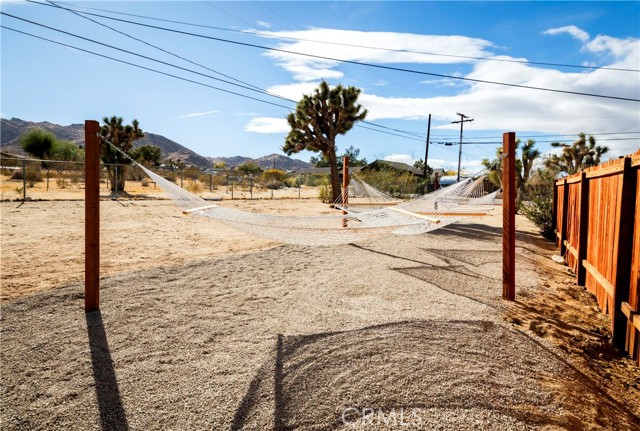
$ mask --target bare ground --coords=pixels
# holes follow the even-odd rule
[[[606,320],[594,309],[592,297],[566,281],[570,277],[547,258],[554,250],[541,242],[528,222],[518,217],[518,303],[506,305],[501,299],[500,217],[477,219],[421,236],[385,236],[363,243],[337,247],[282,246],[231,230],[213,220],[182,216],[166,202],[103,203],[103,273],[100,312],[83,313],[82,260],[82,206],[71,202],[2,203],[2,298],[1,334],[2,406],[0,421],[3,429],[454,429],[639,429],[638,369],[607,345]],[[327,209],[313,202],[256,201],[224,203],[255,210],[321,212]]]

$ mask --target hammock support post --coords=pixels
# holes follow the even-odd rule
[[[503,190],[503,295],[503,299],[511,301],[515,301],[515,213],[516,209],[515,205],[516,195],[515,172],[515,142],[516,140],[514,132],[507,132],[503,134],[503,174],[502,182]]]
[[[100,253],[99,246],[100,242],[99,201],[100,157],[100,141],[98,137],[100,126],[98,122],[93,120],[86,120],[85,125],[85,312],[89,312],[99,310],[99,265]]]
[[[348,204],[348,195],[349,173],[349,156],[344,156],[343,161],[343,171],[342,194],[342,205],[344,209]],[[342,225],[344,228],[348,227],[348,222],[347,218],[343,218]],[[345,215],[348,213],[344,210],[341,214]]]

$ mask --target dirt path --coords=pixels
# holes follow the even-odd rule
[[[399,429],[638,429],[640,410],[588,370],[572,352],[554,347],[554,338],[534,331],[536,315],[523,313],[527,306],[535,308],[547,291],[547,273],[540,271],[545,251],[521,236],[532,236],[528,222],[518,219],[518,304],[508,305],[501,300],[500,220],[498,216],[469,221],[422,236],[385,236],[355,245],[324,247],[282,246],[222,228],[212,221],[169,216],[161,203],[144,203],[126,206],[111,202],[113,228],[104,228],[114,238],[112,264],[120,267],[102,280],[101,313],[83,314],[82,284],[74,282],[51,290],[56,281],[64,282],[72,265],[54,260],[49,269],[51,280],[41,284],[43,291],[3,302],[1,319],[2,429]],[[3,278],[5,271],[5,244],[17,244],[34,259],[46,233],[52,238],[82,238],[70,219],[54,223],[33,237],[28,229],[5,243],[3,229]],[[3,209],[2,224],[18,230],[17,214]],[[48,205],[48,218],[59,221],[66,213]],[[284,204],[273,209],[286,212]]]

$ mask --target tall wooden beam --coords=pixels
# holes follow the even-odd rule
[[[88,120],[85,123],[85,312],[91,312],[99,309],[99,266],[100,252],[99,245],[100,241],[99,220],[99,189],[100,167],[100,140],[98,136],[100,128],[98,121]]]
[[[503,153],[505,157],[503,160],[503,177],[502,181],[503,193],[503,299],[511,301],[515,301],[515,213],[516,209],[515,205],[516,195],[515,172],[515,132],[508,132],[503,134]]]
[[[342,206],[345,207],[348,205],[348,196],[349,174],[349,157],[344,155],[343,162],[343,172],[342,195]],[[343,218],[343,227],[348,227],[348,222],[347,218]],[[347,212],[343,211],[343,215],[347,215]]]

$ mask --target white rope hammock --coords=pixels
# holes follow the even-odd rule
[[[187,214],[195,214],[216,219],[240,231],[279,242],[304,245],[335,245],[361,241],[384,233],[405,234],[416,234],[428,232],[445,226],[468,216],[488,213],[492,207],[492,195],[483,195],[481,179],[475,181],[467,180],[410,201],[402,202],[361,181],[352,181],[353,198],[349,197],[349,205],[335,205],[345,213],[326,216],[311,216],[277,215],[251,212],[215,205],[189,192],[138,163],[132,162],[141,169]],[[357,200],[363,200],[370,205],[357,205]]]

